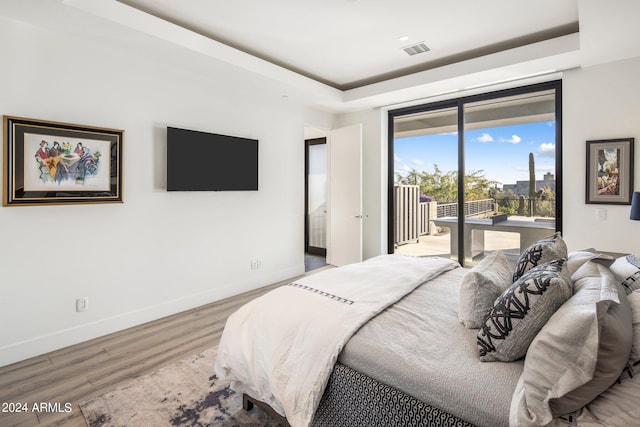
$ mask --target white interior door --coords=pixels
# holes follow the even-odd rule
[[[331,131],[329,142],[329,186],[328,209],[329,218],[328,222],[327,263],[338,266],[362,261],[362,231],[363,227],[362,196],[362,124],[357,124],[351,126],[335,129]]]

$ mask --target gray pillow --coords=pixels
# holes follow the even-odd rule
[[[575,273],[574,295],[562,305],[533,340],[527,353],[522,374],[512,398],[510,417],[512,425],[546,425],[556,416],[579,409],[599,395],[615,382],[626,365],[630,353],[632,337],[631,312],[625,293],[619,290],[613,275],[605,266],[589,261]]]
[[[511,285],[512,266],[501,251],[494,251],[481,260],[477,265],[467,272],[461,281],[459,295],[459,320],[468,328],[479,329],[497,298]]]
[[[553,314],[572,294],[572,286],[565,259],[561,258],[534,267],[526,272],[515,282],[496,300],[494,305],[480,329],[477,339],[481,361],[513,361],[525,356],[531,342]]]
[[[600,321],[600,335],[596,353],[597,359],[595,369],[589,381],[570,392],[558,398],[550,399],[549,405],[553,414],[557,416],[568,414],[581,408],[611,386],[618,378],[629,360],[633,337],[630,305],[624,292],[620,287],[619,292],[619,304],[610,304]]]
[[[599,421],[602,425],[613,426],[635,426],[640,418],[640,364],[638,364],[640,347],[640,291],[634,291],[628,297],[633,319],[633,341],[631,355],[628,366],[618,380],[609,388],[587,405],[588,412],[583,410],[593,418],[584,421]]]
[[[567,258],[567,248],[565,243],[561,236],[561,232],[557,232],[552,235],[538,241],[527,248],[520,256],[516,265],[512,280],[515,282],[527,271],[534,267],[559,258]]]

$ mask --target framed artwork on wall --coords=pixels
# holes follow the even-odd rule
[[[615,139],[587,141],[586,164],[586,204],[617,204],[630,205],[633,192],[634,138]]]
[[[4,116],[4,151],[3,206],[66,204],[123,203],[122,193],[123,130],[112,129],[8,116]]]

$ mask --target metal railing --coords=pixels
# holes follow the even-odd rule
[[[394,225],[395,245],[418,242],[420,235],[435,233],[436,228],[430,221],[437,218],[458,216],[458,204],[454,203],[420,202],[420,188],[416,185],[396,185],[394,189],[394,212],[395,220]],[[465,217],[481,216],[495,211],[495,199],[484,199],[475,201],[468,201],[464,203]]]
[[[481,199],[483,200],[467,201],[464,204],[464,217],[472,217],[481,216],[489,213],[493,213],[495,208],[495,199]],[[438,218],[445,217],[458,217],[458,203],[445,203],[443,204],[438,204]]]
[[[394,187],[395,228],[394,231],[396,245],[417,242],[419,235],[419,224],[425,220],[420,217],[421,208],[419,210],[419,186],[405,185]]]

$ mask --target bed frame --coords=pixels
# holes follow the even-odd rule
[[[261,409],[275,421],[279,423],[284,427],[290,427],[290,425],[285,417],[283,417],[270,407],[271,406],[248,395],[243,392],[243,404],[242,406],[245,411],[249,411],[253,409],[254,405]]]
[[[336,363],[312,422],[312,427],[382,427],[395,426],[418,427],[435,426],[458,427],[473,427],[473,425],[439,409],[416,399],[392,387],[377,381],[340,363]],[[267,404],[244,394],[243,399],[243,410],[251,410],[254,405],[262,409],[277,422],[286,427],[291,427],[286,419],[280,415]]]

